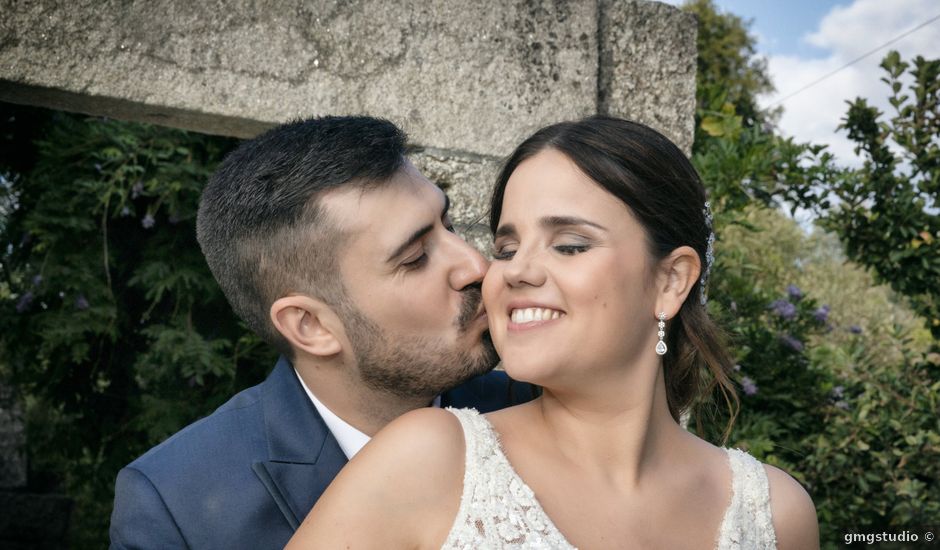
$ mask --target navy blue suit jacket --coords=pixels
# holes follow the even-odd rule
[[[348,461],[300,384],[290,363],[282,357],[264,383],[240,392],[212,414],[188,426],[122,469],[118,474],[110,529],[111,549],[151,549],[186,548],[195,549],[282,548],[344,464]],[[531,385],[511,382],[504,372],[491,372],[442,395],[442,406],[473,407],[485,413],[533,398]]]

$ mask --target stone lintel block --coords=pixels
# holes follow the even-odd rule
[[[691,155],[694,127],[697,57],[697,23],[694,15],[682,11],[672,6],[656,2],[613,0],[599,0],[599,16],[600,71],[598,84],[599,112],[606,114],[635,120],[655,128],[676,143],[687,155]]]
[[[548,123],[585,116],[597,111],[597,6],[595,1],[531,0],[523,2],[440,0],[349,0],[286,0],[277,3],[164,0],[44,0],[30,1],[0,0],[0,99],[177,126],[207,132],[249,137],[269,126],[295,118],[329,114],[368,114],[390,118],[404,127],[416,143],[486,155],[505,155],[523,136]]]

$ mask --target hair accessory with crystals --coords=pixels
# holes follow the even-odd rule
[[[706,226],[709,232],[705,257],[706,263],[700,279],[701,290],[700,295],[700,301],[703,306],[707,303],[706,285],[714,260],[714,247],[715,235],[713,229],[713,218],[710,206],[710,201],[704,203],[703,213]]]

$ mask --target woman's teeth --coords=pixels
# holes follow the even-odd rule
[[[526,308],[524,309],[515,309],[511,311],[511,321],[516,324],[520,324],[538,321],[544,321],[557,319],[565,314],[556,310],[544,308]]]

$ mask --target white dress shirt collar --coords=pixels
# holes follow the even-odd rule
[[[341,449],[348,459],[352,459],[371,438],[348,423],[335,414],[318,399],[308,387],[295,369],[295,373],[304,390],[338,443]],[[436,396],[431,406],[440,408],[441,403],[441,396]]]

